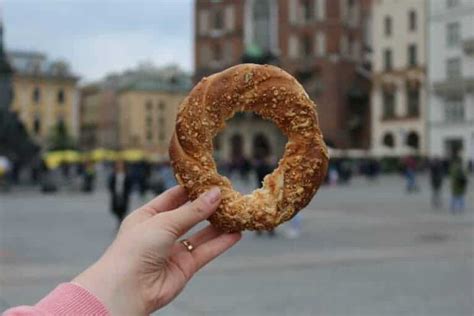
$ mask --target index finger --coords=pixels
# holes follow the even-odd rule
[[[158,196],[153,199],[130,214],[127,218],[127,222],[132,222],[132,224],[137,224],[142,222],[150,218],[159,213],[169,211],[179,207],[188,201],[188,197],[184,188],[180,186],[174,186]]]
[[[182,206],[172,211],[159,214],[150,219],[152,225],[153,225],[157,228],[172,234],[176,238],[182,235],[195,225],[200,222],[208,218],[211,214],[215,212],[220,202],[221,195],[219,187],[215,187],[204,193],[191,203]]]

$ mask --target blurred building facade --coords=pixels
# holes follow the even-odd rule
[[[399,156],[414,153],[424,155],[427,151],[427,142],[426,123],[428,112],[426,90],[426,32],[425,28],[426,0],[399,1],[385,0],[377,0],[373,2],[372,15],[372,50],[373,83],[371,95],[372,133],[372,149],[375,155]]]
[[[174,128],[178,108],[181,102],[188,93],[191,86],[191,77],[175,65],[158,68],[151,64],[146,63],[125,72],[109,75],[101,81],[84,86],[81,90],[81,147],[85,149],[103,148],[124,150],[129,149],[139,149],[151,154],[161,160],[167,160],[168,147]]]
[[[370,140],[369,74],[366,56],[368,49],[369,29],[366,24],[370,19],[370,1],[342,0],[338,1],[320,0],[245,0],[225,0],[219,1],[195,0],[195,82],[210,74],[242,62],[267,63],[275,64],[291,73],[302,83],[310,96],[318,106],[321,126],[326,140],[329,145],[340,148],[368,148]],[[256,138],[262,139],[261,131],[265,129],[256,117],[251,120],[241,120],[239,129],[232,129],[233,120],[223,133],[225,139],[234,139],[241,138],[246,155],[251,156],[251,143],[259,143]],[[265,140],[273,148],[277,148],[284,141],[281,135],[279,140],[275,137]],[[225,134],[244,129],[250,132],[231,135]]]
[[[79,135],[79,118],[78,77],[71,72],[68,63],[61,61],[49,61],[45,55],[37,52],[27,51],[12,51],[6,53],[14,71],[12,80],[13,86],[13,99],[11,111],[15,112],[23,123],[30,136],[41,146],[46,147],[53,128],[62,125],[72,137],[77,139]]]
[[[119,148],[118,139],[118,127],[117,94],[116,89],[103,83],[92,83],[81,87],[80,93],[80,105],[80,147],[86,150],[90,150],[98,148],[104,148],[114,150]]]
[[[430,154],[448,158],[459,155],[466,160],[474,160],[474,2],[467,0],[450,0],[442,1],[430,0],[429,7],[428,27],[429,31],[429,47],[428,51],[429,69],[430,112],[428,125],[430,149]]]

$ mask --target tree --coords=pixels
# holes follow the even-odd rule
[[[59,121],[52,129],[48,141],[48,148],[52,150],[61,150],[76,149],[76,143],[73,137],[70,135],[66,125],[65,125],[63,121]]]

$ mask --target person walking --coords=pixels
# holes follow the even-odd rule
[[[430,164],[430,183],[432,191],[432,195],[431,202],[433,208],[440,208],[442,203],[441,202],[441,192],[444,174],[443,165],[439,158],[435,157]]]
[[[408,156],[404,161],[405,167],[406,189],[407,193],[413,193],[418,191],[418,187],[416,179],[417,163],[416,159],[412,156]]]
[[[11,164],[10,165],[10,160],[5,156],[0,156],[0,191],[4,192],[9,191],[9,176]]]
[[[116,161],[114,170],[109,179],[108,185],[111,199],[111,209],[112,213],[116,216],[118,223],[118,228],[126,215],[128,210],[131,188],[131,176],[127,173],[125,163],[122,161]]]
[[[460,160],[455,160],[452,165],[450,170],[451,188],[451,205],[450,209],[452,214],[461,213],[465,210],[465,196],[467,189],[468,182],[466,173],[463,168]]]
[[[95,165],[93,161],[87,161],[84,168],[83,173],[83,184],[82,191],[86,193],[90,193],[93,192],[94,188],[95,174]]]

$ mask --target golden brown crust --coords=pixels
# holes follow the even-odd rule
[[[216,213],[209,219],[212,224],[225,231],[258,230],[269,230],[289,219],[309,203],[324,179],[327,169],[329,156],[319,126],[315,103],[311,101],[301,85],[289,74],[277,67],[266,65],[242,64],[230,68],[201,80],[193,89],[179,107],[175,131],[171,141],[169,153],[177,180],[187,191],[190,198],[194,199],[213,186],[220,186],[222,193],[222,201]],[[225,125],[225,121],[239,111],[253,111],[265,119],[272,120],[288,138],[285,153],[273,173],[265,177],[262,188],[255,190],[251,195],[243,195],[233,190],[231,182],[225,177],[218,174],[212,155],[212,139]]]

